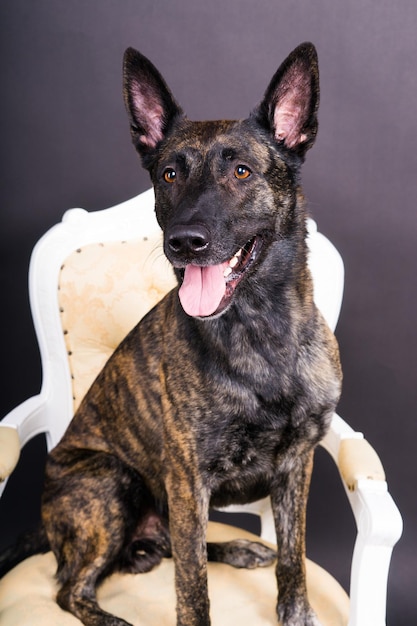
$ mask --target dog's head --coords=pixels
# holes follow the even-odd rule
[[[164,232],[164,252],[174,267],[181,285],[179,293],[184,310],[193,317],[213,317],[222,314],[244,289],[248,276],[259,274],[260,267],[276,276],[295,263],[297,242],[299,248],[305,236],[304,215],[297,201],[299,168],[317,133],[317,114],[319,95],[317,55],[313,44],[305,43],[296,48],[282,64],[272,79],[259,106],[245,120],[202,122],[189,121],[173,97],[161,75],[147,58],[130,48],[126,51],[124,61],[124,95],[131,126],[132,139],[145,167],[149,170],[155,190],[157,219]],[[275,248],[275,266],[267,262],[270,247]]]

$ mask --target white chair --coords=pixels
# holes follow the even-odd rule
[[[30,302],[42,360],[43,380],[40,393],[24,402],[9,413],[0,424],[0,494],[18,461],[20,450],[34,435],[45,432],[48,450],[58,443],[82,397],[109,356],[124,336],[137,322],[175,283],[173,272],[162,251],[161,234],[154,215],[154,191],[149,190],[130,200],[110,209],[89,213],[82,209],[73,209],[65,213],[62,222],[48,231],[37,244],[31,258],[29,277]],[[354,432],[338,415],[334,415],[330,431],[322,443],[336,463],[357,523],[357,537],[352,561],[350,600],[336,581],[316,564],[307,561],[308,595],[324,626],[384,626],[385,620],[387,578],[392,549],[402,532],[401,516],[388,491],[382,466],[376,454],[360,433]],[[31,557],[16,567],[0,581],[0,626],[80,625],[77,619],[61,610],[55,602],[54,557],[50,553]],[[275,623],[276,584],[273,567],[247,571],[209,563],[209,584],[213,626],[236,625],[259,626]],[[99,591],[99,600],[104,608],[138,626],[175,624],[173,570],[172,560],[164,560],[160,566],[148,574],[132,575],[114,575],[105,581]],[[337,251],[310,219],[308,239],[316,302],[333,330],[337,321],[343,293],[343,263]],[[275,534],[268,498],[246,507],[230,507],[228,511],[245,510],[261,516],[261,539],[275,543]],[[210,539],[223,540],[248,534],[240,529],[210,522]]]

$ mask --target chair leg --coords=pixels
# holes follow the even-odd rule
[[[351,575],[350,604],[350,613],[349,626],[386,626],[386,599],[388,574],[392,550],[402,533],[402,520],[398,510],[387,490],[387,484],[383,481],[360,480],[357,485],[355,492],[348,494],[350,499],[357,523],[358,533],[353,556]]]

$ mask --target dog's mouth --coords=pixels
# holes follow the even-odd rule
[[[262,246],[262,239],[259,235],[252,238],[227,261],[216,265],[202,266],[190,264],[185,267],[183,281],[179,291],[179,297],[184,310],[189,316],[205,318],[217,316],[224,312],[231,303],[235,289],[245,274],[255,261]]]

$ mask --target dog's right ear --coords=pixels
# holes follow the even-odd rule
[[[124,54],[123,71],[123,86],[124,100],[130,121],[132,140],[139,154],[144,158],[150,156],[158,144],[166,135],[175,120],[183,114],[181,109],[173,97],[163,78],[156,68],[148,59],[133,48],[128,48]]]

